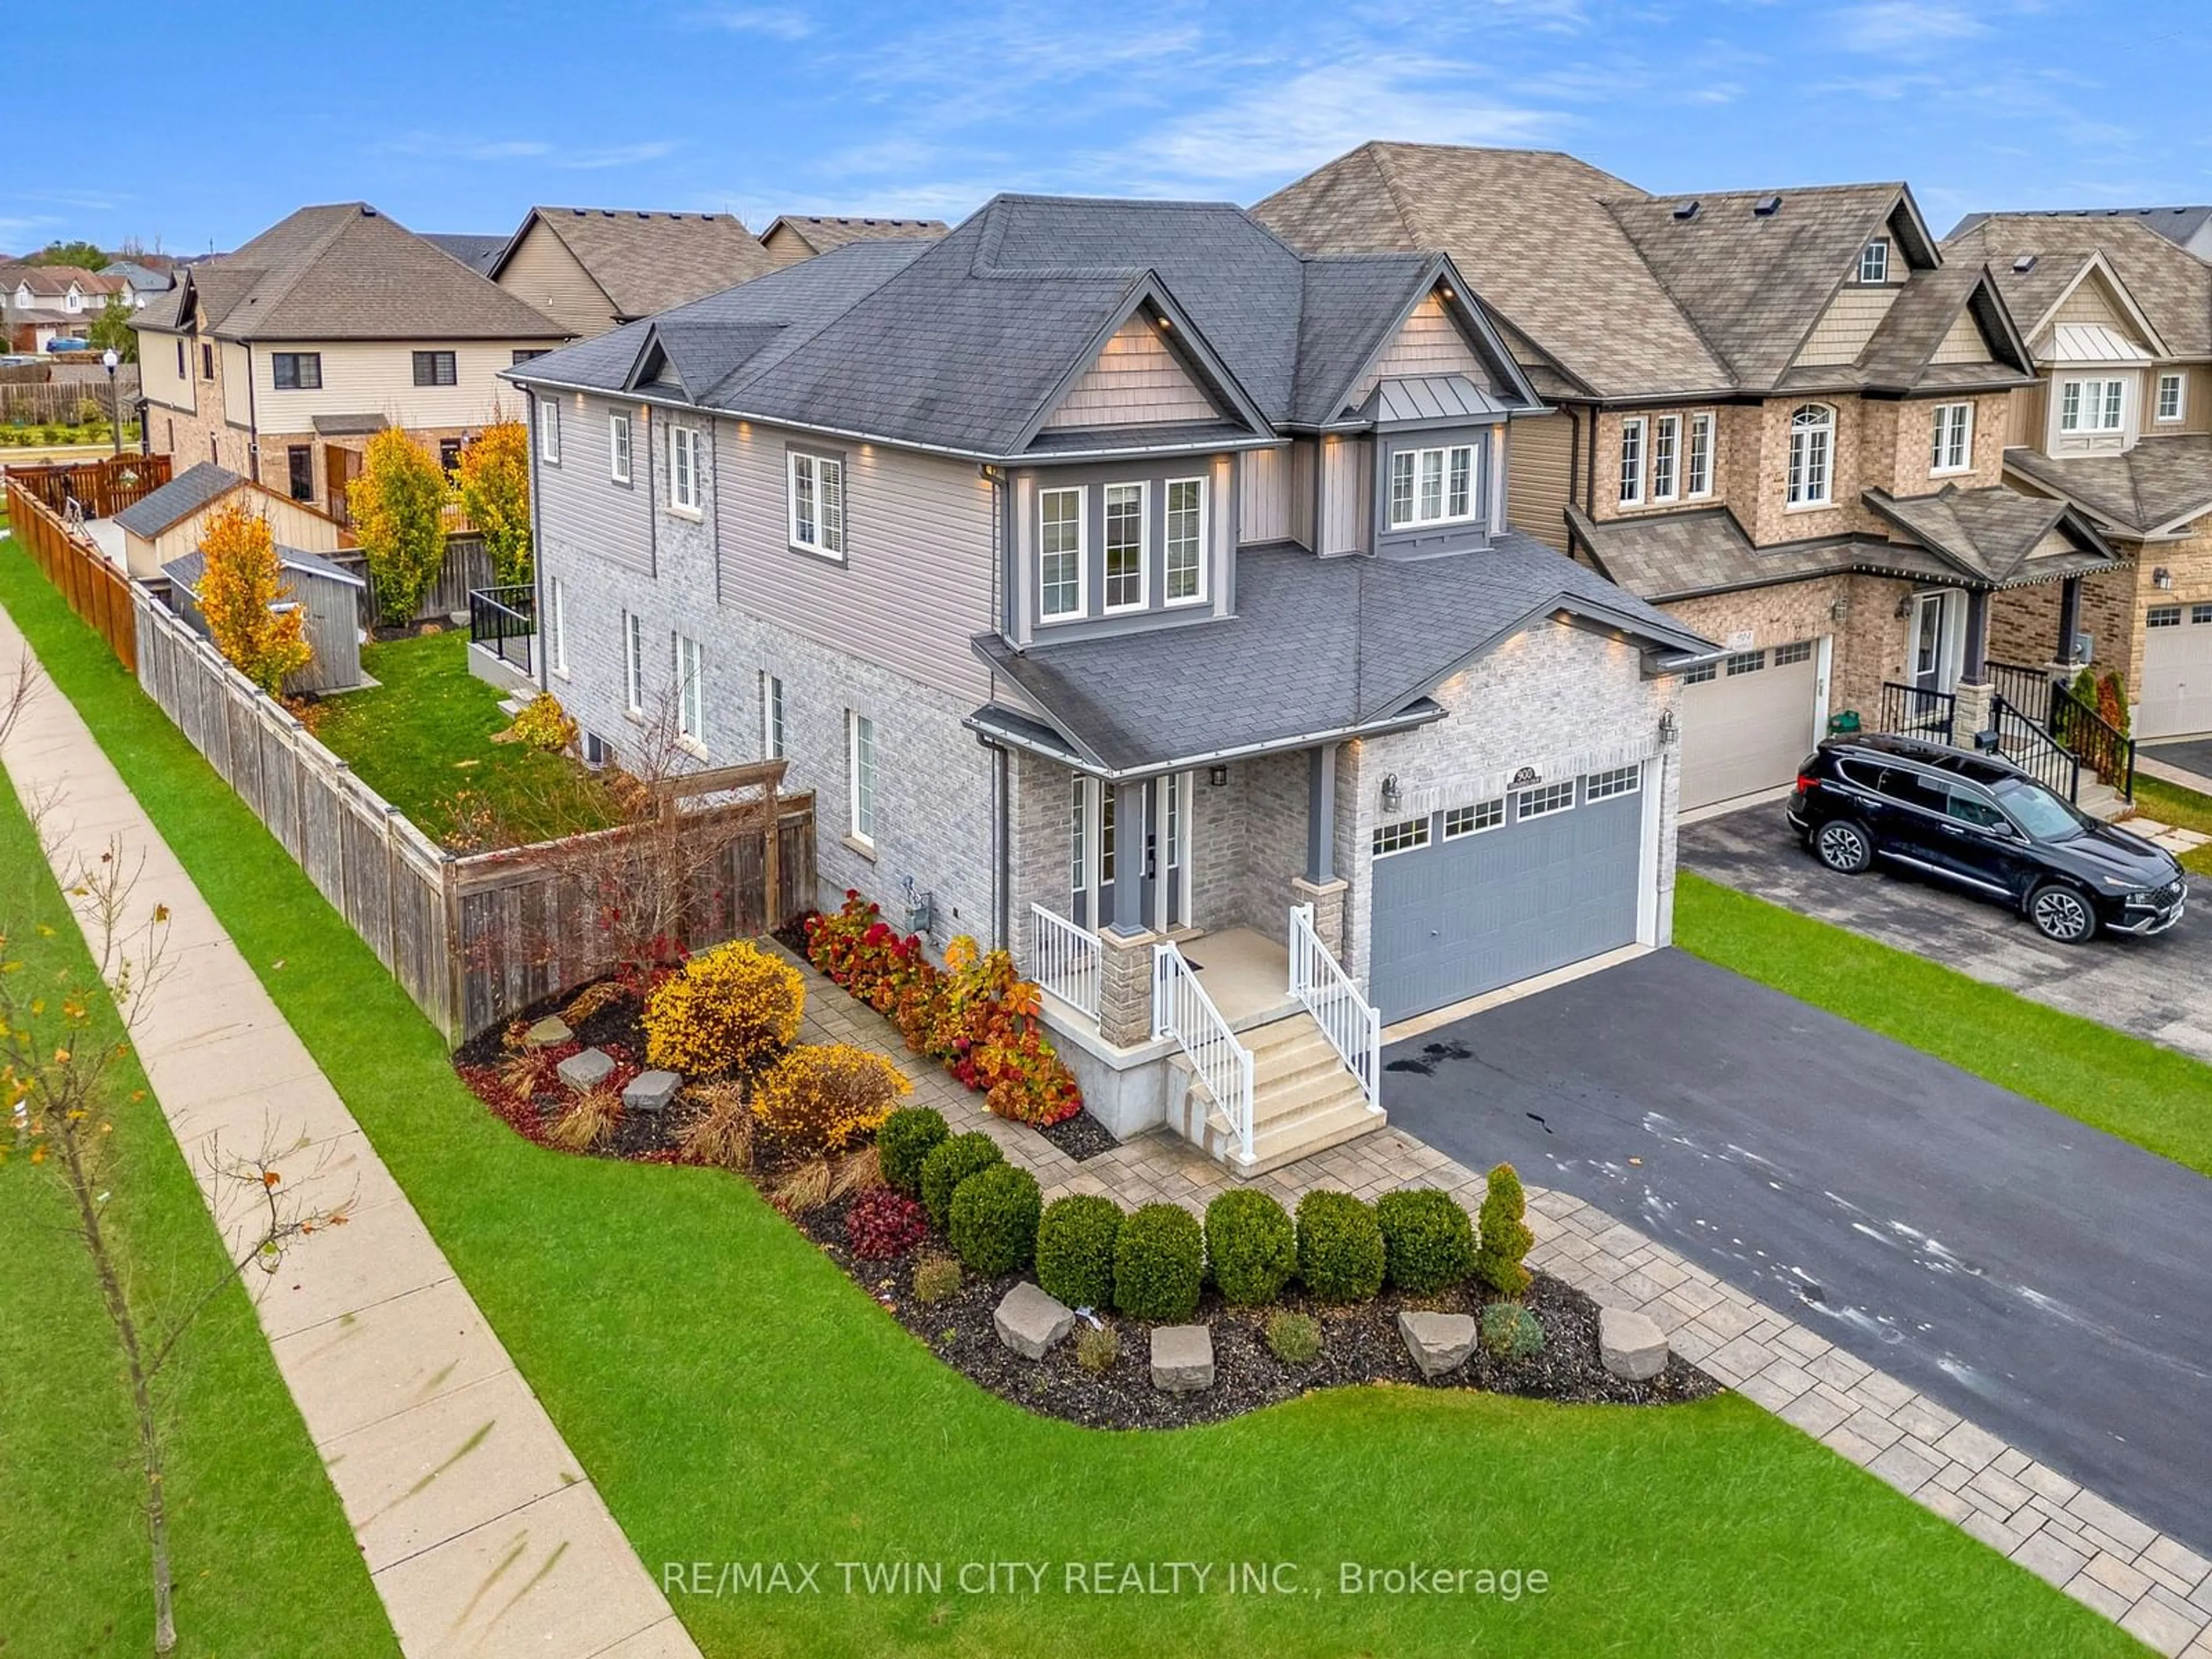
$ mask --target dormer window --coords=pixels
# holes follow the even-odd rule
[[[2124,384],[2119,378],[2066,380],[2060,384],[2060,429],[2066,433],[2120,433],[2124,428]]]
[[[1474,517],[1476,495],[1473,487],[1475,462],[1474,446],[1465,444],[1427,448],[1398,448],[1392,453],[1388,526],[1392,530],[1420,528],[1465,520]]]
[[[1040,495],[1039,584],[1040,613],[1047,620],[1082,615],[1084,608],[1083,591],[1085,489],[1075,487],[1045,489]]]
[[[1863,285],[1880,285],[1887,283],[1890,246],[1887,238],[1877,238],[1869,242],[1863,249],[1858,278]]]

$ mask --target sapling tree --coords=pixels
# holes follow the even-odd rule
[[[454,494],[463,511],[483,538],[495,582],[503,585],[528,584],[532,574],[529,438],[521,422],[502,418],[480,430],[461,452],[453,478]]]
[[[313,651],[304,634],[304,613],[298,605],[283,603],[289,596],[267,520],[242,505],[231,505],[211,514],[203,527],[199,547],[204,563],[198,599],[212,641],[222,653],[265,693],[278,695],[286,678],[308,666]]]
[[[368,439],[362,471],[348,486],[347,502],[374,584],[380,621],[399,627],[411,622],[442,565],[446,545],[443,511],[448,495],[447,483],[435,459],[401,428],[389,426]]]

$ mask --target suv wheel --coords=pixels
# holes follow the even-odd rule
[[[2037,889],[2029,900],[2028,915],[2034,926],[2045,937],[2061,944],[2077,944],[2087,941],[2097,930],[2097,917],[2088,901],[2075,888],[2053,882]]]
[[[1835,819],[1820,826],[1813,836],[1812,846],[1820,862],[1832,871],[1847,875],[1864,872],[1873,862],[1874,848],[1869,835],[1863,826],[1851,819]]]

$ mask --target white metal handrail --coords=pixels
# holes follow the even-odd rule
[[[1173,940],[1164,940],[1155,946],[1153,981],[1153,1022],[1155,1036],[1175,1038],[1218,1107],[1229,1121],[1245,1159],[1252,1158],[1254,1057],[1221,1016]]]
[[[1379,1109],[1380,1025],[1378,1011],[1364,1000],[1315,931],[1313,905],[1307,903],[1291,907],[1289,937],[1289,992],[1310,1013],[1360,1085],[1370,1111]]]
[[[1042,988],[1063,1000],[1095,1020],[1099,1012],[1103,956],[1099,936],[1039,904],[1032,904],[1032,978]]]

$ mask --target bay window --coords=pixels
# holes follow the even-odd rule
[[[1047,619],[1079,616],[1084,611],[1084,512],[1085,490],[1081,487],[1050,489],[1041,492],[1039,546],[1039,615]]]
[[[1972,433],[1973,405],[1970,403],[1936,404],[1932,413],[1931,474],[1968,471],[1972,464]]]
[[[1474,487],[1476,465],[1474,447],[1468,443],[1426,448],[1403,448],[1392,451],[1387,525],[1393,531],[1463,521],[1476,516],[1478,495]]]
[[[1164,600],[1170,605],[1201,602],[1206,597],[1206,481],[1202,477],[1170,480],[1166,484],[1165,518]]]
[[[2124,382],[2119,378],[2092,378],[2064,380],[2060,386],[2060,429],[2064,432],[2117,433],[2123,429]]]

